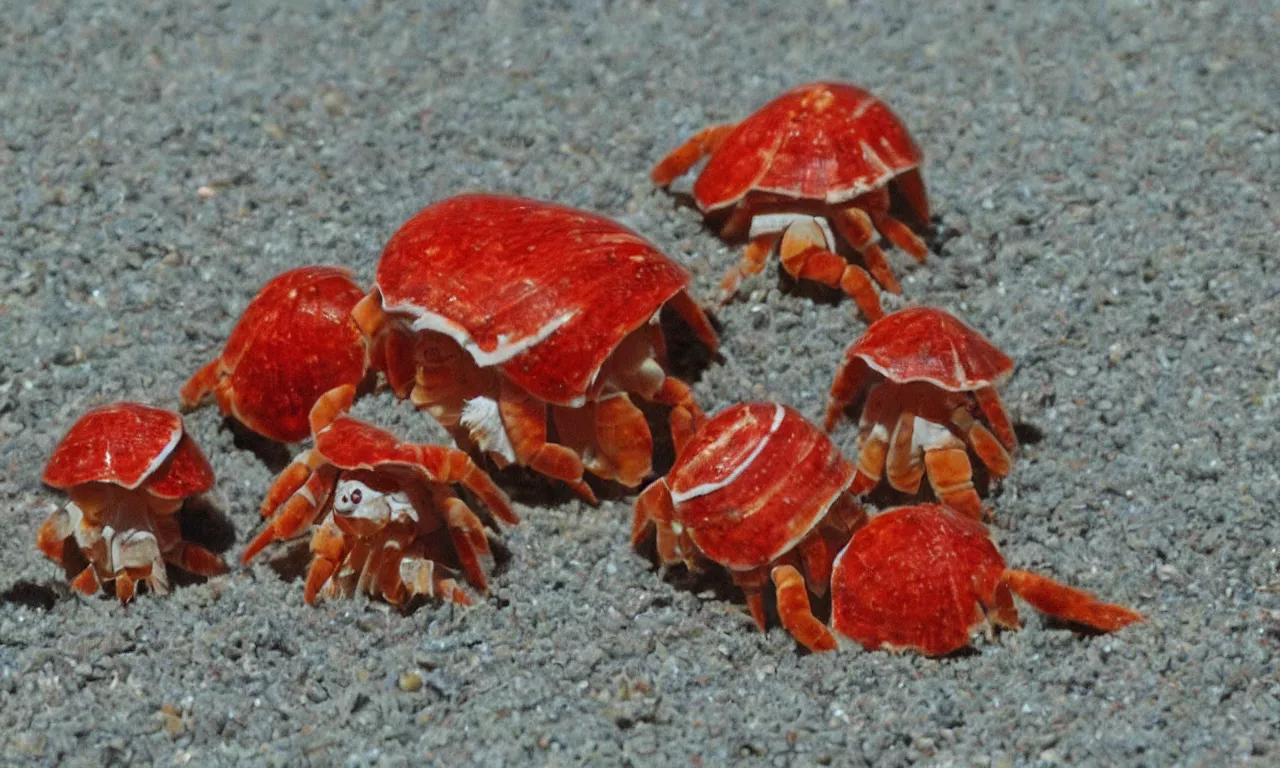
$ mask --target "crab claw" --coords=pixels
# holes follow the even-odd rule
[[[1011,590],[1042,613],[1067,622],[1080,625],[1103,632],[1112,632],[1131,624],[1145,620],[1142,615],[1122,606],[1101,602],[1089,593],[1064,585],[1042,576],[1025,571],[1010,569],[1003,575]]]

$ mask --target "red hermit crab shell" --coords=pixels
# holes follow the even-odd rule
[[[133,597],[137,580],[145,582],[155,594],[165,594],[169,586],[165,562],[204,576],[226,570],[220,556],[183,539],[175,515],[186,497],[206,492],[215,482],[211,466],[192,438],[185,433],[181,417],[176,413],[128,401],[89,410],[74,424],[55,449],[41,479],[51,487],[66,490],[72,501],[51,514],[40,528],[37,547],[51,560],[65,566],[73,562],[68,540],[89,563],[73,580],[72,587],[88,594],[96,593],[103,582],[114,582],[117,597],[124,603]]]
[[[824,595],[834,554],[864,515],[847,491],[855,470],[828,438],[793,409],[777,404],[755,403],[733,406],[712,417],[687,444],[667,476],[652,483],[636,502],[632,541],[638,547],[656,527],[658,556],[664,564],[683,562],[693,570],[712,563],[726,568],[746,596],[752,615],[762,630],[765,625],[762,591],[772,577],[777,592],[779,619],[797,638],[814,647],[835,647],[829,633],[809,615],[807,591]]]
[[[337,386],[358,384],[364,378],[369,364],[365,339],[351,317],[352,309],[365,293],[351,278],[350,271],[338,267],[308,266],[284,272],[266,283],[244,310],[219,357],[202,368],[181,388],[182,407],[192,409],[213,394],[222,413],[269,439],[293,444],[309,437],[308,414],[320,396]]]
[[[274,482],[260,507],[269,524],[249,545],[241,558],[246,564],[272,542],[297,536],[318,521],[310,544],[313,555],[304,592],[306,602],[363,592],[403,606],[419,595],[465,604],[471,602],[450,575],[459,571],[473,587],[483,592],[488,588],[481,560],[491,554],[484,523],[451,488],[459,484],[484,503],[496,520],[511,524],[519,522],[506,497],[466,453],[442,446],[403,443],[390,433],[342,414],[354,399],[354,388],[346,385],[319,398],[311,415],[316,446],[300,455]]]
[[[1092,595],[1029,572],[1009,569],[984,526],[935,504],[892,509],[875,516],[855,533],[836,560],[832,577],[832,629],[869,649],[914,650],[929,655],[944,655],[969,646],[972,633],[984,625],[1018,629],[1019,617],[1011,595],[1016,594],[1042,613],[1095,631],[1112,632],[1143,618],[1135,612],[1121,606],[1099,602]]]
[[[772,101],[740,123],[705,128],[659,163],[651,176],[662,187],[690,170],[701,157],[711,155],[692,187],[694,200],[703,213],[729,212],[720,234],[732,238],[748,232],[750,242],[741,262],[725,276],[721,286],[725,298],[731,297],[743,277],[762,271],[769,253],[780,244],[783,266],[795,277],[816,280],[841,289],[855,299],[868,319],[877,320],[882,313],[871,278],[893,293],[900,289],[878,244],[880,234],[922,262],[928,249],[908,227],[891,214],[891,189],[899,192],[911,214],[922,226],[929,222],[929,208],[920,167],[924,156],[899,119],[876,97],[851,83],[819,82],[799,86]],[[862,256],[869,273],[839,257],[834,231]]]
[[[1013,370],[1013,361],[972,328],[938,308],[919,307],[900,310],[876,322],[850,346],[832,385],[825,425],[829,432],[839,423],[847,406],[860,401],[858,474],[852,492],[862,495],[876,486],[883,473],[895,490],[915,494],[925,474],[939,500],[975,518],[981,516],[981,503],[971,481],[972,470],[966,447],[971,448],[995,478],[1007,475],[1016,438],[996,390]]]
[[[518,463],[567,482],[588,498],[594,498],[582,479],[583,469],[633,487],[650,472],[651,435],[631,395],[671,405],[673,436],[679,445],[702,417],[687,384],[667,375],[661,363],[665,347],[656,315],[669,304],[713,350],[717,339],[706,317],[686,292],[689,275],[639,235],[604,217],[548,203],[498,195],[462,195],[431,205],[407,222],[388,242],[377,270],[374,292],[356,309],[357,320],[374,342],[375,364],[384,369],[393,388],[433,414],[463,442],[473,443],[502,463]],[[547,442],[548,409],[561,443]]]

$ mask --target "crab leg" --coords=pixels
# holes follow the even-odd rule
[[[867,319],[872,322],[883,317],[884,313],[870,275],[864,269],[848,263],[845,259],[830,251],[820,225],[813,218],[797,220],[789,226],[783,236],[780,249],[783,268],[797,279],[809,279],[839,288],[847,295],[854,299]]]
[[[716,151],[731,131],[735,128],[737,124],[724,124],[707,127],[699,131],[669,154],[655,166],[651,172],[651,179],[659,186],[664,187],[687,172],[702,158]]]
[[[794,566],[782,565],[772,569],[771,574],[776,590],[776,605],[781,623],[793,636],[799,642],[811,651],[818,652],[833,650],[838,646],[830,630],[813,616],[804,579]]]
[[[856,496],[866,494],[877,486],[885,470],[889,452],[891,435],[890,426],[893,422],[894,416],[890,399],[886,397],[876,397],[877,391],[884,391],[876,386],[867,398],[860,420],[857,442],[858,456],[856,472],[850,492]]]
[[[417,555],[404,557],[400,562],[399,567],[400,580],[411,597],[421,595],[432,597],[438,596],[453,603],[466,606],[472,603],[452,578],[443,578],[436,573],[437,565],[433,560]]]
[[[1025,571],[1010,569],[1003,574],[1003,582],[1040,612],[1065,621],[1083,625],[1104,632],[1115,631],[1129,624],[1142,621],[1143,617],[1136,612],[1118,605],[1101,602],[1087,592],[1069,587],[1042,576]]]
[[[920,419],[917,429],[927,433],[919,436],[924,446],[924,460],[927,476],[936,496],[942,503],[975,520],[981,519],[983,512],[981,502],[971,480],[972,470],[964,443],[943,427]]]
[[[549,477],[563,481],[592,505],[599,503],[594,494],[582,478],[585,468],[580,457],[567,447],[547,442],[546,405],[504,381],[499,406],[501,421],[519,463]]]
[[[839,211],[833,218],[837,229],[844,238],[863,258],[866,264],[867,270],[886,291],[897,294],[902,291],[888,263],[886,256],[878,244],[879,235],[869,214],[860,208],[851,206]]]
[[[317,469],[325,464],[325,459],[313,448],[300,453],[273,482],[260,506],[261,517],[269,517],[288,499],[304,487]]]
[[[199,407],[208,396],[213,393],[221,378],[221,361],[219,357],[202,367],[184,384],[179,393],[181,406],[184,411],[189,411]]]
[[[653,441],[645,416],[624,392],[613,396],[603,398],[594,404],[595,441],[603,458],[612,466],[611,477],[626,486],[634,488],[652,471]],[[672,418],[674,439],[677,416],[674,408]],[[692,423],[693,417],[690,413],[686,418]]]
[[[705,420],[705,415],[694,398],[691,387],[683,380],[667,375],[658,391],[649,398],[654,402],[672,406],[669,420],[673,443],[677,456]]]
[[[760,631],[765,631],[767,626],[763,600],[763,590],[770,579],[768,566],[746,571],[732,572],[732,581],[742,590],[752,617]]]
[[[496,485],[490,476],[476,465],[469,455],[461,451],[441,446],[419,445],[417,463],[426,470],[436,482],[447,484],[460,484],[483,502],[494,516],[506,524],[514,525],[519,523],[519,518],[514,511],[508,498]]]
[[[924,263],[927,257],[927,248],[923,241],[903,223],[891,217],[889,211],[891,200],[888,188],[883,187],[860,198],[861,207],[868,213],[877,230],[899,248],[908,253],[919,263]]]
[[[330,581],[344,557],[346,542],[344,534],[330,517],[316,529],[310,544],[310,550],[313,556],[307,575],[304,591],[304,599],[307,604],[314,605],[322,588]]]
[[[985,387],[977,390],[973,393],[981,411],[1006,449],[1013,450],[1017,445],[1017,440],[1008,416],[994,387]]]
[[[47,517],[40,527],[37,538],[37,547],[48,558],[61,566],[64,557],[66,540],[75,534],[76,520],[82,519],[82,514],[78,506],[73,502],[68,502],[65,507],[56,509]]]
[[[247,564],[268,545],[276,541],[295,537],[304,529],[313,523],[321,510],[325,507],[336,484],[339,471],[331,465],[323,465],[317,468],[305,485],[296,491],[279,510],[266,527],[248,546],[242,556],[242,563]]]
[[[440,500],[449,533],[466,579],[470,584],[482,593],[487,592],[487,582],[478,557],[491,557],[490,547],[481,522],[467,505],[455,496]]]
[[[1004,447],[986,427],[972,417],[967,408],[962,406],[955,409],[951,421],[965,436],[970,446],[992,475],[999,477],[1007,476],[1011,468],[1011,459]]]
[[[71,588],[86,595],[95,595],[101,588],[101,583],[93,565],[89,564],[70,583]]]
[[[718,303],[722,306],[728,303],[736,293],[741,282],[744,278],[756,275],[762,272],[766,266],[769,255],[777,244],[781,236],[779,233],[768,233],[751,239],[745,248],[741,258],[724,276],[719,285]]]
[[[890,440],[886,461],[886,475],[891,486],[896,489],[905,493],[913,494],[917,492],[926,468],[922,461],[923,457],[916,442],[917,421],[925,428],[920,436],[921,440],[941,438],[928,430],[929,422],[918,420],[913,412],[905,410],[898,414],[897,421]]]

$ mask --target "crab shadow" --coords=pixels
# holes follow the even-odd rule
[[[232,434],[234,447],[248,451],[264,464],[272,474],[278,474],[284,470],[294,458],[289,446],[253,432],[233,418],[224,417],[221,426]]]
[[[0,603],[22,605],[33,609],[49,611],[60,601],[71,598],[70,590],[64,584],[52,583],[39,583],[27,580],[16,582],[0,593]]]

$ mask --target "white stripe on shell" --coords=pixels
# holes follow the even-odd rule
[[[780,405],[776,405],[775,415],[769,431],[746,459],[725,478],[721,481],[700,485],[681,493],[672,492],[672,502],[676,504],[720,490],[735,481],[753,462],[762,452],[772,436],[779,428],[785,416],[785,409]]]
[[[487,367],[503,363],[538,344],[575,317],[578,310],[567,312],[552,319],[532,334],[513,340],[501,333],[498,337],[498,346],[492,350],[483,350],[465,328],[444,316],[427,311],[411,304],[397,305],[386,305],[384,293],[383,308],[386,313],[408,314],[415,318],[411,326],[414,331],[427,330],[442,333],[454,339],[472,356],[478,366]]]

